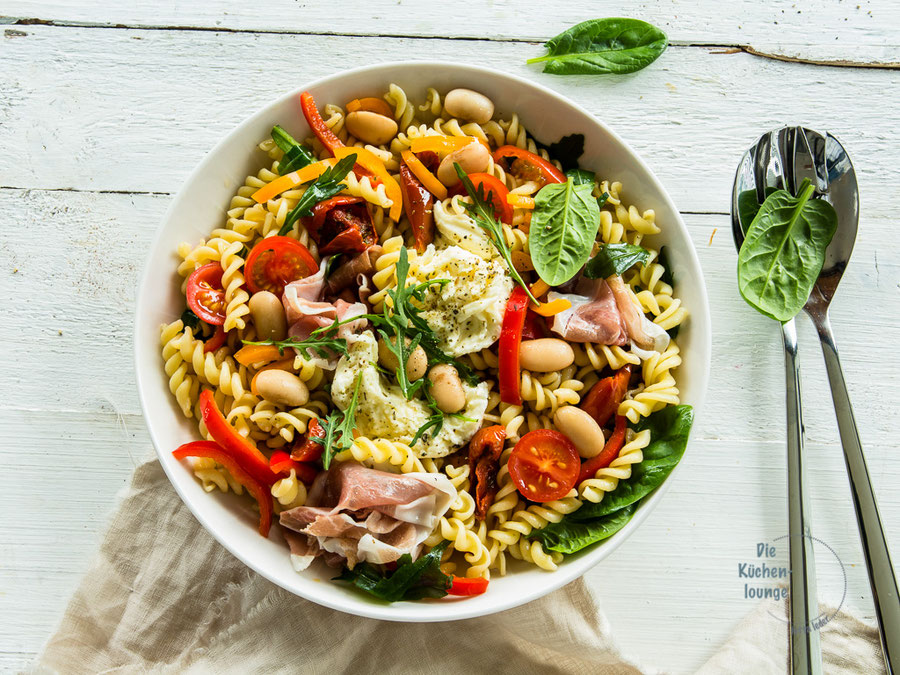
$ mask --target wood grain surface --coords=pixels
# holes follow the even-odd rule
[[[603,119],[639,152],[666,185],[689,226],[707,281],[713,318],[713,361],[709,393],[681,471],[661,505],[629,541],[587,576],[602,598],[615,635],[630,656],[673,672],[689,672],[703,663],[754,604],[744,597],[736,566],[755,557],[755,545],[786,535],[783,378],[777,326],[747,308],[737,292],[728,208],[734,169],[742,151],[764,130],[796,121],[833,132],[851,152],[860,180],[861,218],[858,244],[833,307],[833,321],[862,438],[895,560],[900,560],[900,443],[897,432],[900,325],[900,238],[895,214],[900,212],[899,106],[900,6],[892,2],[712,2],[569,3],[460,2],[437,11],[427,2],[317,2],[230,3],[226,2],[41,2],[0,0],[0,258],[1,340],[7,361],[0,371],[0,618],[0,672],[23,669],[48,637],[88,561],[117,496],[135,463],[153,453],[136,396],[131,342],[136,283],[161,216],[190,170],[223,135],[269,100],[312,79],[358,65],[409,59],[433,59],[483,64],[551,86]],[[814,331],[803,317],[799,326],[815,534],[834,548],[847,573],[847,605],[872,621],[872,608],[825,373]],[[646,71],[623,77],[552,77],[523,62],[543,52],[540,42],[580,20],[622,13],[651,20],[668,32],[673,46]],[[818,587],[823,601],[840,602],[844,584],[834,565],[823,565]],[[781,60],[852,63],[841,67]]]

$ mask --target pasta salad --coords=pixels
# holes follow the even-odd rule
[[[659,229],[654,212],[627,203],[622,185],[578,166],[584,139],[576,133],[547,148],[531,137],[514,112],[505,118],[486,95],[469,89],[428,90],[418,106],[395,84],[381,97],[363,97],[320,109],[308,91],[298,103],[312,136],[299,141],[279,125],[258,145],[266,166],[246,180],[229,203],[225,224],[199,243],[180,244],[178,268],[187,308],[179,319],[161,327],[161,348],[169,388],[184,416],[197,419],[201,438],[175,450],[207,491],[248,493],[258,507],[261,536],[277,521],[297,572],[319,559],[341,571],[337,578],[387,601],[484,593],[491,578],[523,563],[554,571],[564,557],[613,535],[629,521],[639,501],[661,483],[682,457],[692,420],[690,406],[681,405],[674,373],[681,362],[676,334],[687,318],[663,254],[651,244]]]

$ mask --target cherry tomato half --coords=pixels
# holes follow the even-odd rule
[[[244,272],[247,287],[251,293],[266,290],[280,296],[288,283],[315,274],[318,270],[318,266],[307,248],[297,240],[284,236],[272,236],[264,239],[254,246],[245,263]]]
[[[563,498],[575,486],[581,466],[580,458],[576,448],[570,439],[558,431],[546,429],[539,429],[525,434],[514,447],[508,462],[509,475],[519,492],[528,500],[538,502],[547,502]]]
[[[186,297],[189,308],[202,320],[212,325],[219,326],[224,324],[226,316],[226,310],[225,293],[221,283],[223,270],[219,263],[210,263],[195,270],[188,278],[186,289]]]

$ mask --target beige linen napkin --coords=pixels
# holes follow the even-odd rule
[[[35,666],[36,672],[69,673],[152,672],[223,673],[467,673],[612,673],[625,675],[658,672],[628,661],[613,643],[609,626],[594,596],[581,580],[524,607],[480,618],[448,623],[402,624],[355,617],[318,606],[288,593],[248,569],[207,534],[175,494],[157,460],[139,466],[106,535],[96,559],[72,599],[56,634],[51,637]],[[785,672],[787,636],[785,625],[760,609],[748,618],[722,650],[704,666],[702,673]],[[880,656],[875,630],[846,615],[826,626],[823,638],[830,672],[878,672]]]

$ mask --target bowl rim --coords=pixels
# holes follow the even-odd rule
[[[163,458],[164,452],[152,423],[145,394],[146,387],[154,387],[141,364],[141,355],[146,337],[140,333],[140,318],[147,303],[152,280],[149,263],[160,244],[166,226],[187,196],[186,186],[190,185],[210,166],[221,149],[233,142],[233,137],[243,128],[251,125],[281,103],[297,96],[303,91],[327,85],[350,76],[399,68],[441,69],[505,79],[520,87],[529,88],[581,113],[617,142],[646,173],[659,198],[671,209],[675,221],[667,226],[681,228],[689,245],[679,253],[687,258],[688,264],[695,276],[700,305],[692,307],[692,339],[697,340],[696,351],[711,355],[711,329],[708,295],[696,248],[690,240],[690,233],[670,195],[651,168],[631,146],[600,119],[577,103],[544,85],[510,73],[490,69],[467,62],[423,60],[384,62],[340,71],[318,78],[273,99],[239,122],[214,145],[186,177],[163,215],[144,260],[143,270],[138,283],[134,319],[133,347],[137,388],[143,417],[159,461],[180,499],[204,528],[229,552],[250,569],[293,594],[331,609],[362,617],[399,622],[433,622],[458,620],[488,615],[523,605],[552,592],[579,578],[619,547],[647,518],[668,490],[683,461],[679,463],[661,485],[643,499],[631,520],[619,531],[597,547],[586,549],[547,577],[547,583],[500,601],[486,609],[466,609],[466,603],[432,604],[435,611],[426,615],[410,612],[402,606],[407,603],[375,604],[362,600],[356,603],[336,601],[326,594],[322,596],[308,595],[286,584],[251,562],[235,544],[214,526],[194,507],[193,498],[184,494]],[[694,411],[694,428],[704,404],[708,386],[710,361],[707,357],[701,367],[690,372],[700,381],[692,404]]]

